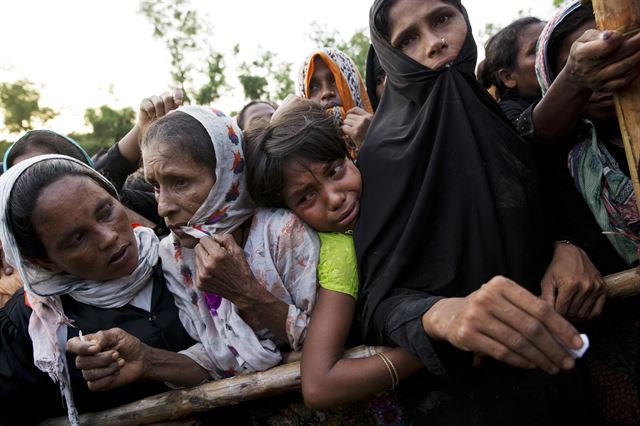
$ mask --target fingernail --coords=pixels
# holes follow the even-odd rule
[[[570,357],[566,357],[562,362],[563,369],[568,370],[573,368],[575,364],[575,361]]]
[[[120,357],[117,361],[117,363],[120,369],[121,368],[125,365],[125,360],[121,358]]]
[[[580,349],[583,345],[583,341],[580,336],[577,336],[577,335],[572,339],[572,343],[575,348],[576,349]]]
[[[120,358],[119,355],[120,354],[116,351],[115,350],[112,354],[112,357],[114,360]]]
[[[612,33],[608,30],[606,30],[602,32],[601,36],[603,40],[606,40],[610,38]]]
[[[5,268],[4,270],[5,274],[9,275],[10,274],[14,271],[13,270],[12,268]]]
[[[550,368],[549,373],[553,375],[558,374],[560,370],[559,369],[558,367],[554,365]]]

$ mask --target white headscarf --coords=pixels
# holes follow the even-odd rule
[[[15,238],[7,220],[7,216],[11,192],[17,180],[22,174],[36,163],[45,162],[55,163],[64,162],[72,162],[83,168],[97,180],[101,181],[111,194],[117,199],[117,193],[109,181],[96,171],[78,160],[63,155],[43,155],[26,160],[15,165],[0,177],[0,236],[7,261],[16,267],[23,280],[26,293],[33,312],[29,321],[29,334],[33,344],[34,363],[41,370],[47,373],[59,385],[65,401],[69,420],[72,425],[78,424],[78,416],[72,396],[68,367],[66,362],[65,349],[66,327],[72,323],[64,314],[60,296],[67,294],[79,302],[102,308],[118,308],[130,302],[152,279],[153,267],[158,262],[158,250],[159,242],[151,229],[139,227],[134,230],[138,248],[138,265],[130,275],[117,279],[105,281],[82,280],[63,272],[59,273],[51,272],[24,258],[19,252]]]
[[[194,250],[182,247],[176,237],[172,234],[161,242],[160,255],[168,287],[176,296],[176,303],[180,311],[180,317],[188,333],[201,344],[182,352],[208,371],[215,379],[249,372],[265,370],[277,364],[281,359],[278,349],[272,340],[258,338],[249,325],[244,322],[231,302],[214,294],[202,292],[195,287],[195,257]],[[207,198],[183,229],[188,234],[198,238],[210,235],[230,233],[252,216],[255,207],[246,188],[245,163],[242,145],[242,134],[234,121],[215,109],[192,106],[186,106],[178,109],[194,118],[203,125],[211,139],[216,157],[215,182]]]

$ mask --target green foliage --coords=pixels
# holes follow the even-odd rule
[[[7,130],[11,133],[20,133],[34,128],[34,120],[42,124],[55,117],[58,114],[50,108],[44,107],[40,107],[39,103],[40,99],[40,94],[34,83],[26,79],[22,79],[12,83],[0,83],[0,106],[4,119],[4,124]]]
[[[357,64],[360,74],[365,77],[366,62],[370,41],[365,29],[361,29],[357,31],[351,36],[349,40],[340,39],[336,30],[329,31],[325,25],[321,25],[315,21],[311,25],[311,32],[309,35],[310,40],[319,48],[326,47],[335,47],[347,54]]]
[[[212,28],[206,24],[206,20],[199,19],[196,10],[191,7],[189,0],[140,0],[140,13],[146,17],[154,27],[153,36],[165,43],[171,58],[171,67],[170,72],[172,80],[184,93],[184,102],[189,103],[191,99],[195,99],[199,104],[207,104],[220,97],[223,92],[228,89],[224,72],[225,66],[222,54],[215,51],[208,41],[212,39]],[[207,81],[200,87],[196,87],[196,77],[202,77]],[[205,64],[204,68],[198,68],[195,64]],[[202,52],[206,52],[206,56],[202,57]]]
[[[280,62],[274,52],[268,50],[261,53],[258,59],[251,62],[243,62],[239,67],[240,73],[238,77],[243,88],[246,100],[266,99],[281,100],[290,94],[294,92],[294,83],[290,76],[292,63],[286,62]],[[239,53],[239,46],[234,49]]]
[[[85,122],[93,128],[93,136],[97,139],[108,141],[112,144],[120,140],[135,125],[136,113],[132,108],[128,107],[118,110],[112,108],[106,105],[102,105],[101,107],[93,109],[87,109],[85,112]]]

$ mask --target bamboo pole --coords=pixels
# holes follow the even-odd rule
[[[138,425],[178,419],[224,406],[234,405],[247,401],[300,390],[300,361],[289,363],[265,371],[207,383],[196,387],[171,391],[101,412],[80,415],[81,425],[107,425],[121,426]],[[640,275],[636,268],[604,277],[609,299],[622,299],[640,294]],[[371,348],[361,346],[345,352],[345,358],[361,358],[371,355],[372,351],[385,351],[390,348],[379,347]],[[67,417],[47,420],[41,424],[48,426],[67,425]]]
[[[640,182],[638,178],[638,163],[640,159],[640,79],[637,80],[619,92],[615,93],[614,96],[617,113],[634,190],[638,206],[640,210]],[[636,0],[592,0],[597,26],[602,31],[606,29],[619,31],[623,34],[635,34],[640,28],[640,2]]]
[[[301,381],[300,372],[300,361],[275,367],[269,370],[211,382],[192,388],[174,390],[101,412],[80,415],[80,425],[108,425],[119,426],[140,425],[183,418],[197,413],[209,411],[220,407],[238,404],[245,401],[277,395],[292,391],[300,390]],[[360,346],[345,352],[345,358],[361,358],[369,356],[375,351],[382,352],[390,349],[385,347],[372,347]],[[47,426],[69,425],[66,416],[42,422]]]

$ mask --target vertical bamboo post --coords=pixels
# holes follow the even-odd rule
[[[621,91],[614,95],[616,108],[634,189],[639,209],[640,209],[640,182],[638,178],[638,162],[640,158],[640,78]],[[599,30],[615,30],[624,34],[635,34],[640,28],[640,0],[592,0],[597,25]]]

